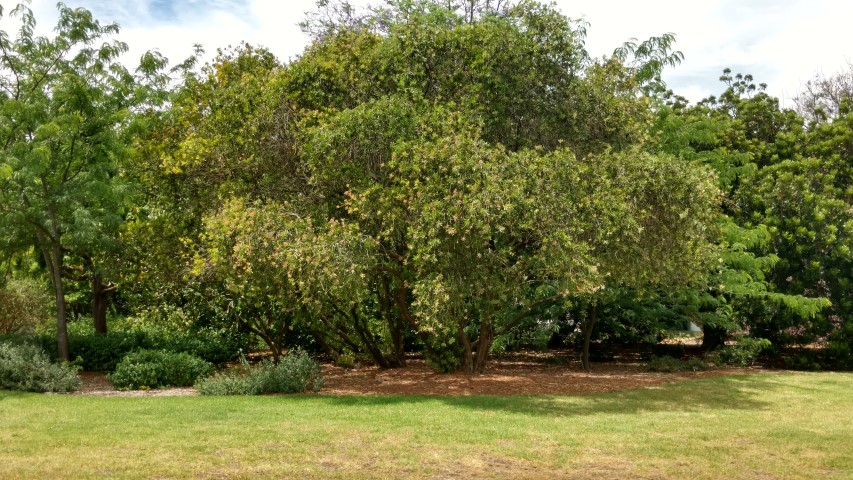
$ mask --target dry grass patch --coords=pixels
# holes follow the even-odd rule
[[[28,394],[0,392],[0,478],[417,478],[519,478],[804,479],[849,478],[853,463],[849,451],[853,430],[853,374],[783,374],[706,378],[648,388],[577,396],[276,396],[247,398],[171,397],[134,398]]]

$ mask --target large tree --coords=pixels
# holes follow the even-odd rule
[[[14,38],[6,31],[0,32],[0,133],[0,227],[4,247],[11,249],[33,244],[39,252],[55,290],[58,354],[64,361],[69,359],[66,323],[65,278],[85,276],[93,285],[95,313],[105,314],[101,301],[110,288],[101,275],[107,270],[100,255],[113,249],[127,204],[127,185],[120,173],[119,164],[130,152],[127,136],[135,107],[139,107],[146,90],[140,86],[153,78],[164,61],[156,55],[146,55],[136,78],[116,60],[127,50],[127,45],[107,38],[119,32],[116,24],[102,25],[88,11],[59,5],[59,19],[52,37],[36,36],[35,31],[36,20],[26,4],[20,4],[10,12],[21,24]],[[72,263],[80,264],[80,271],[70,268]]]
[[[326,25],[302,57],[281,67],[264,51],[245,46],[222,55],[186,83],[150,147],[155,185],[173,185],[187,212],[205,226],[181,237],[201,244],[192,279],[225,285],[227,302],[243,325],[279,344],[279,334],[288,323],[303,322],[327,348],[369,354],[379,366],[403,365],[407,335],[413,332],[435,366],[482,372],[495,336],[571,294],[593,292],[605,285],[658,283],[691,279],[705,258],[707,227],[713,217],[717,191],[711,175],[700,167],[641,152],[650,115],[644,91],[670,57],[670,37],[624,49],[618,57],[591,61],[582,45],[586,27],[537,2],[468,3],[428,1],[395,1],[362,16]]]
[[[845,224],[849,202],[845,202],[843,189],[851,175],[844,159],[849,154],[849,131],[842,108],[834,120],[806,126],[804,119],[792,110],[780,108],[779,101],[765,93],[766,84],[756,85],[751,75],[733,74],[726,68],[720,78],[726,88],[719,97],[709,97],[693,107],[671,95],[657,110],[653,149],[674,154],[684,161],[704,163],[715,170],[726,197],[723,204],[727,216],[721,219],[718,242],[721,254],[719,266],[710,272],[703,286],[688,291],[673,307],[703,326],[705,347],[711,349],[721,345],[730,331],[744,330],[784,343],[785,331],[799,331],[808,343],[827,331],[827,317],[819,314],[842,310],[847,294],[845,262],[849,262]]]

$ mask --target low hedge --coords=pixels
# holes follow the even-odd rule
[[[295,352],[281,358],[277,365],[272,359],[265,359],[257,365],[250,367],[244,364],[246,371],[227,374],[221,373],[209,378],[198,381],[195,386],[202,395],[255,395],[271,393],[301,393],[309,390],[318,391],[323,387],[323,381],[320,366],[316,359],[304,352]]]
[[[213,369],[211,364],[196,356],[185,353],[178,353],[161,350],[138,350],[127,355],[118,363],[115,370],[107,376],[113,386],[120,390],[127,390],[170,387],[192,386],[198,378],[210,375]]]
[[[29,344],[22,344],[0,343],[0,389],[34,392],[70,392],[79,389],[81,383],[75,367],[67,364],[54,363],[44,351],[37,346]]]
[[[128,331],[111,331],[105,334],[69,332],[69,352],[72,361],[87,371],[113,371],[118,363],[128,354],[137,350],[162,350],[179,353],[189,353],[211,363],[220,364],[236,359],[240,350],[245,348],[244,342],[238,338],[220,335],[209,331],[203,331],[173,334],[156,330],[132,330]],[[56,334],[10,334],[0,336],[0,342],[22,345],[35,345],[47,352],[53,359],[57,359]]]

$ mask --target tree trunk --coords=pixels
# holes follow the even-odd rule
[[[49,270],[51,281],[54,287],[56,306],[57,334],[57,351],[59,359],[63,361],[70,361],[70,356],[68,343],[67,322],[67,313],[66,304],[64,296],[64,289],[61,274],[61,253],[59,245],[55,245],[51,253],[44,251],[45,258],[50,266]]]
[[[261,337],[270,349],[273,359],[274,365],[278,365],[282,354],[280,344],[272,336],[265,332],[260,329],[253,329],[257,335]]]
[[[107,334],[107,316],[108,298],[111,290],[105,287],[101,274],[94,273],[92,276],[92,307],[94,328],[96,333],[103,334]]]
[[[382,352],[377,346],[369,327],[366,323],[362,321],[361,315],[359,315],[356,307],[352,307],[350,313],[351,318],[353,321],[353,326],[356,333],[361,339],[363,345],[376,363],[383,369],[393,368],[391,364]]]
[[[703,332],[702,349],[707,352],[711,351],[725,344],[727,334],[727,330],[721,327],[709,325],[702,325]]]
[[[474,373],[480,374],[484,373],[486,361],[487,361],[489,352],[494,339],[494,329],[492,323],[482,323],[480,326],[480,334],[477,343],[477,349],[474,367]]]
[[[589,359],[590,353],[590,344],[591,338],[597,319],[597,307],[595,303],[591,303],[589,314],[583,328],[583,342],[581,360],[583,369],[590,370],[590,363]]]
[[[462,370],[466,373],[470,374],[474,373],[475,364],[472,344],[471,343],[461,324],[459,324],[457,331],[458,340],[462,348]]]
[[[331,358],[336,359],[338,355],[338,353],[329,343],[326,339],[326,335],[320,329],[316,328],[311,324],[309,322],[308,327],[310,332],[314,339],[318,344],[325,354]]]
[[[378,293],[380,307],[384,318],[388,326],[392,342],[392,353],[389,362],[392,368],[402,368],[406,365],[403,341],[405,324],[400,315],[395,310],[388,277],[383,276],[381,280],[382,286]]]
[[[396,306],[401,316],[401,320],[404,325],[408,324],[422,342],[425,349],[429,355],[438,356],[438,352],[431,344],[431,338],[429,334],[421,330],[416,320],[408,308],[407,300],[408,294],[406,285],[404,282],[397,292],[395,299]],[[464,330],[458,340],[462,343],[462,338],[464,335]]]
[[[64,290],[62,280],[62,257],[61,246],[58,242],[54,240],[56,231],[54,227],[54,238],[52,238],[44,231],[36,228],[36,234],[39,245],[47,267],[50,279],[54,287],[56,306],[57,334],[57,351],[59,359],[63,361],[70,361],[70,357],[68,344],[66,304],[64,296]]]
[[[395,317],[389,326],[392,342],[392,347],[393,351],[390,360],[392,368],[401,368],[406,366],[406,363],[403,338],[404,340],[404,326],[402,320]]]

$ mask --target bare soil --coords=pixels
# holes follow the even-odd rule
[[[685,380],[760,371],[760,369],[714,368],[704,371],[677,373],[648,372],[639,361],[619,361],[603,363],[593,363],[590,371],[583,371],[580,362],[547,354],[523,353],[501,356],[491,361],[485,373],[480,375],[469,375],[462,373],[435,373],[422,359],[410,359],[405,368],[384,370],[374,367],[361,367],[348,369],[328,364],[323,365],[325,384],[319,395],[443,395],[447,396],[470,395],[568,395],[596,393],[639,388],[646,388]],[[78,394],[101,396],[191,396],[198,394],[192,387],[148,390],[144,391],[119,391],[114,389],[103,373],[82,372],[83,387]]]
[[[193,396],[198,394],[194,388],[190,387],[170,388],[143,390],[121,391],[114,388],[107,378],[106,373],[100,372],[80,372],[82,383],[81,389],[74,394],[78,395],[99,396],[145,397],[148,396]]]

